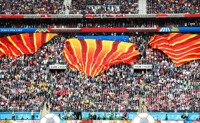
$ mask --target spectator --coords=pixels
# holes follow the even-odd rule
[[[31,114],[31,119],[34,120],[34,111],[32,109]]]
[[[12,120],[15,120],[15,115],[13,110],[12,115]]]

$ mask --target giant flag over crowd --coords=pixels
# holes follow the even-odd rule
[[[41,46],[49,41],[55,36],[58,34],[50,33],[25,33],[23,34],[19,34],[5,37],[1,38],[0,39],[0,57],[4,55],[8,56],[9,57],[15,58],[24,54],[32,54],[36,52]]]
[[[4,55],[5,54],[1,52],[1,51],[0,49],[0,57]]]
[[[200,59],[200,34],[190,34],[172,33],[168,33],[170,34],[160,35],[156,35],[151,38],[149,43],[153,48],[162,50],[174,63],[176,66],[180,66],[190,61]]]
[[[65,59],[69,65],[70,68],[79,70],[89,76],[94,77],[98,75],[105,70],[106,70],[112,65],[123,63],[125,63],[129,64],[133,62],[138,58],[139,52],[135,50],[136,46],[137,45],[131,44],[133,43],[119,42],[102,40],[88,39],[77,39],[73,38],[71,39],[67,39],[66,44],[66,48],[63,50]]]

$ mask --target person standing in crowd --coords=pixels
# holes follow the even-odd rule
[[[31,114],[31,119],[34,120],[34,111],[32,109]]]
[[[12,115],[12,120],[15,120],[15,114],[13,110]]]

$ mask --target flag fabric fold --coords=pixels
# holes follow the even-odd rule
[[[25,33],[23,34],[19,34],[5,37],[1,38],[0,39],[0,57],[4,55],[8,56],[9,57],[15,58],[22,55],[27,54],[32,54],[38,51],[39,48],[43,45],[49,41],[55,36],[57,36],[57,34],[51,33]]]
[[[0,51],[0,57],[4,55],[5,54]]]
[[[173,33],[169,33],[171,34],[160,35],[156,35],[151,38],[149,42],[149,45],[155,49],[159,49],[162,51],[173,61],[176,66],[180,66],[193,60],[195,60],[200,59],[200,35],[198,34],[189,34]]]
[[[70,68],[79,70],[89,76],[94,77],[98,75],[109,68],[112,65],[123,63],[125,63],[129,64],[135,61],[139,55],[139,52],[134,49],[138,46],[131,43],[101,40],[89,39],[78,39],[74,38],[72,39],[67,39],[66,43],[66,47],[63,51],[65,60],[66,60],[69,65]]]

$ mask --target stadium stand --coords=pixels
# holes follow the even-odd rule
[[[114,66],[96,78],[91,78],[84,75],[76,70],[67,69],[66,71],[55,71],[53,72],[48,70],[49,65],[57,63],[61,64],[65,63],[61,51],[64,47],[63,42],[65,38],[61,37],[56,37],[48,44],[42,47],[40,51],[30,56],[23,56],[13,60],[6,58],[0,59],[1,68],[0,75],[1,88],[0,90],[1,104],[0,109],[3,111],[15,110],[16,111],[32,111],[30,110],[38,111],[43,104],[43,100],[47,100],[50,104],[49,106],[52,111],[122,111],[126,110],[129,111],[138,111],[139,93],[145,93],[147,102],[147,107],[148,111],[199,111],[200,109],[199,101],[200,89],[199,83],[192,83],[200,79],[199,59],[176,69],[174,65],[169,59],[158,50],[152,50],[147,44],[151,34],[139,34],[135,33],[131,40],[131,42],[138,44],[141,54],[140,58],[137,62],[137,64],[153,64],[154,67],[152,71],[145,71],[140,72],[134,71],[133,67],[128,65],[120,65]],[[144,91],[141,91],[140,86],[142,83],[141,79],[146,81]]]
[[[0,28],[1,30],[0,37],[4,37],[11,34],[6,32],[11,32],[10,28],[17,29],[12,34],[16,33],[23,28],[38,28],[39,31],[48,31],[55,27],[59,36],[55,37],[46,44],[42,46],[40,50],[33,54],[29,55],[24,55],[15,59],[9,58],[4,56],[0,58],[0,120],[5,119],[11,119],[11,112],[17,112],[24,112],[18,114],[20,120],[26,113],[28,119],[31,119],[31,111],[37,112],[37,120],[40,112],[45,106],[52,112],[54,111],[64,116],[64,112],[84,112],[83,114],[95,112],[100,113],[106,112],[108,117],[110,112],[132,112],[134,117],[141,107],[141,97],[145,101],[143,111],[144,112],[162,113],[162,120],[166,113],[174,112],[168,117],[174,120],[180,120],[184,112],[194,113],[191,119],[196,121],[198,112],[199,119],[200,105],[200,60],[195,60],[177,68],[172,61],[160,50],[153,49],[149,46],[148,42],[153,35],[158,34],[163,34],[161,29],[180,32],[189,31],[194,28],[179,30],[175,27],[200,27],[200,21],[199,14],[194,13],[200,13],[200,0],[147,0],[146,14],[159,14],[157,15],[145,17],[145,13],[142,18],[136,16],[142,10],[139,10],[139,0],[45,0],[0,0],[0,14],[10,15],[4,18],[11,18],[12,14],[20,15],[21,17],[13,19],[4,19],[0,17]],[[72,38],[80,36],[128,36],[130,42],[138,45],[137,49],[140,53],[138,60],[134,63],[130,65],[122,64],[112,66],[106,71],[94,78],[85,75],[77,70],[70,69],[63,56],[62,52],[67,38]],[[102,27],[114,28],[133,27],[141,29],[147,27],[158,27],[155,32],[151,30],[148,32],[138,32],[130,29],[130,33],[124,32],[114,32],[108,33],[104,32],[92,33],[80,33],[76,30],[70,29],[66,31],[68,33],[62,33],[62,28],[80,28],[80,30],[93,27],[97,28]],[[93,18],[89,14],[114,14],[118,14],[124,16],[123,14],[134,14],[134,19],[129,16],[123,18],[115,16],[108,19],[100,15]],[[67,65],[67,69],[63,70],[51,70],[49,66],[54,64]],[[143,64],[153,65],[152,69],[146,69],[140,70],[134,69],[134,65],[145,65]],[[71,15],[77,15],[82,14],[80,18],[72,17]],[[60,18],[55,14],[66,14],[66,15]],[[34,19],[35,15],[39,16],[40,19]],[[190,18],[191,15],[195,15],[195,18]],[[174,14],[172,19],[169,14]],[[52,13],[54,16],[47,16]],[[70,14],[69,18],[66,12]],[[182,13],[190,13],[189,15]],[[2,29],[7,28],[7,31]],[[27,14],[27,16],[22,15]]]
[[[0,14],[57,14],[61,13],[62,9],[64,8],[63,4],[63,0],[41,0],[43,1],[37,0],[0,0]]]
[[[200,7],[200,1],[198,0],[148,0],[147,11],[148,14],[165,13],[199,13],[200,11],[199,5]]]
[[[110,0],[112,1],[108,0],[88,0],[84,1],[72,0],[72,6],[70,6],[69,11],[70,9],[70,14],[86,13],[89,14],[117,14],[121,13],[126,14],[137,14],[138,12],[138,0]]]
[[[1,0],[0,2],[0,6],[1,14],[64,14],[65,10],[69,10],[70,15],[71,14],[138,14],[139,10],[138,5],[138,0],[82,0],[84,1],[76,0],[72,0],[70,4],[64,4],[64,0],[45,0],[41,1],[35,0],[17,0],[19,1],[13,0]],[[199,0],[166,0],[168,1],[162,0],[148,0],[147,3],[147,13],[149,14],[166,13],[199,13],[199,8],[200,4]]]
[[[75,14],[85,12],[83,13],[96,14],[106,14],[104,13],[111,14],[120,14],[118,13],[127,14],[137,14],[139,10],[138,9],[138,0],[128,0],[130,1],[124,0],[119,0],[121,1],[115,0],[111,1],[97,0],[90,0],[81,2],[81,1],[74,0],[72,1],[72,5],[69,9],[71,14],[72,13]],[[147,12],[148,14],[167,13],[198,13],[199,11],[200,2],[197,0],[189,0],[191,1],[185,0],[148,0],[147,3]]]

